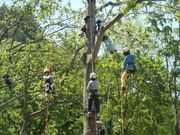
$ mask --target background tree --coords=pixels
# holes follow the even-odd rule
[[[179,36],[179,14],[177,1],[169,0],[165,2],[149,1],[118,1],[114,0],[110,2],[104,1],[94,1],[91,4],[86,1],[82,3],[85,8],[75,8],[71,1],[28,0],[26,1],[14,1],[1,6],[2,16],[0,35],[1,40],[0,69],[0,110],[0,134],[4,135],[7,134],[59,134],[67,135],[71,134],[78,135],[84,132],[84,134],[93,134],[95,130],[95,119],[87,119],[86,114],[87,96],[86,85],[89,78],[89,73],[94,70],[98,75],[101,106],[100,118],[109,135],[130,134],[137,135],[141,134],[154,135],[161,134],[165,135],[174,134],[178,135],[179,99],[179,76],[178,72],[179,56],[178,48]],[[128,98],[123,98],[119,96],[119,92],[120,84],[119,80],[121,64],[123,59],[120,51],[124,46],[128,46],[137,57],[137,65],[138,69],[134,77],[129,80],[128,89]],[[48,99],[43,96],[43,86],[42,73],[45,65],[53,65],[56,75],[54,82],[58,96],[48,105]],[[104,45],[101,41],[104,33],[108,34],[115,43],[118,53],[111,55],[104,50]],[[83,18],[90,14],[94,15],[91,19],[88,28],[89,36],[87,41],[93,41],[84,43],[84,39],[78,36],[80,32],[80,28],[84,25]],[[106,24],[97,37],[94,32],[96,19],[102,19]],[[8,89],[3,77],[8,72],[9,78],[12,82],[12,90]],[[91,36],[96,40],[91,40]],[[82,92],[84,88],[84,98]],[[84,63],[81,62],[84,57]],[[83,79],[86,74],[86,80]],[[21,17],[22,21],[18,21]],[[81,103],[84,99],[84,104]],[[48,117],[48,122],[45,121]],[[89,11],[87,14],[87,7]]]
[[[19,7],[13,7],[15,6],[10,7],[10,8],[5,5],[2,5],[0,8],[1,17],[0,15],[1,21],[0,25],[1,27],[1,33],[0,37],[1,41],[4,39],[12,39],[15,41],[24,43],[28,41],[29,40],[33,40],[31,41],[37,40],[37,36],[39,31],[40,31],[40,24],[38,24],[33,14],[32,9],[29,5],[24,6],[23,8]]]

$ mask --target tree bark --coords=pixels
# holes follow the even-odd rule
[[[95,71],[95,65],[94,67],[95,59],[92,59],[92,53],[94,48],[95,42],[95,24],[96,26],[95,19],[95,13],[96,5],[95,7],[96,0],[88,0],[88,14],[89,18],[87,24],[87,35],[85,40],[86,47],[86,51],[84,55],[84,87],[83,98],[84,116],[84,129],[83,134],[86,135],[96,135],[96,121],[95,117],[90,117],[90,119],[87,115],[88,103],[88,98],[89,92],[87,90],[87,86],[89,79],[90,73],[93,71]]]
[[[175,97],[174,98],[174,105],[175,113],[174,111],[175,115],[174,113],[175,119],[175,135],[180,135],[180,123],[179,121],[180,117],[178,105],[179,97],[177,85],[177,74],[176,76],[177,64],[179,51],[178,46],[180,44],[176,43],[175,48],[175,52],[174,59],[175,57],[174,63],[173,67],[174,66],[173,81],[173,83],[174,87],[173,85]],[[180,22],[179,24],[179,40],[180,38]]]
[[[29,51],[28,53],[28,57],[26,63],[27,61],[27,66],[24,84],[24,93],[23,104],[22,102],[23,106],[22,110],[23,116],[23,120],[24,120],[20,133],[20,135],[27,135],[28,133],[28,129],[30,121],[28,109],[28,89],[30,84],[29,79],[30,63],[30,53]],[[29,50],[30,52],[30,47],[31,48],[30,46]]]

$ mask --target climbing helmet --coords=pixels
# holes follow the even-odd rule
[[[131,50],[127,47],[126,47],[124,48],[123,48],[122,52],[123,54]]]
[[[92,79],[96,79],[97,75],[96,77],[96,73],[92,72],[90,75],[91,80]]]

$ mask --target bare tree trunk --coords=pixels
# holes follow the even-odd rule
[[[25,78],[26,78],[24,84],[24,93],[23,104],[22,102],[23,106],[22,108],[23,116],[23,120],[24,120],[20,133],[20,135],[27,135],[28,133],[28,129],[30,121],[29,117],[28,108],[28,94],[29,82],[30,84],[29,79],[30,63],[30,51],[27,53],[29,53],[28,55],[27,62],[27,66]]]
[[[88,0],[88,14],[89,18],[87,24],[87,35],[85,40],[86,44],[86,51],[84,55],[84,87],[83,98],[84,116],[84,129],[83,134],[86,135],[96,135],[96,118],[94,117],[90,117],[90,119],[87,115],[88,103],[88,94],[89,94],[87,90],[87,85],[89,80],[89,76],[92,71],[95,71],[95,67],[94,62],[95,64],[95,59],[92,59],[92,54],[95,44],[95,23],[95,6],[96,0]]]

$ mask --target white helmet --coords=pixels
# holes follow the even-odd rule
[[[123,48],[122,52],[124,55],[124,53],[129,51],[131,50],[127,47],[126,47],[124,48]]]
[[[44,73],[51,71],[47,68],[45,68],[44,71]]]
[[[102,122],[100,121],[96,121],[97,124],[101,124],[102,126]]]
[[[96,77],[96,73],[92,72],[90,75],[91,80],[92,79],[96,79],[97,75]]]

